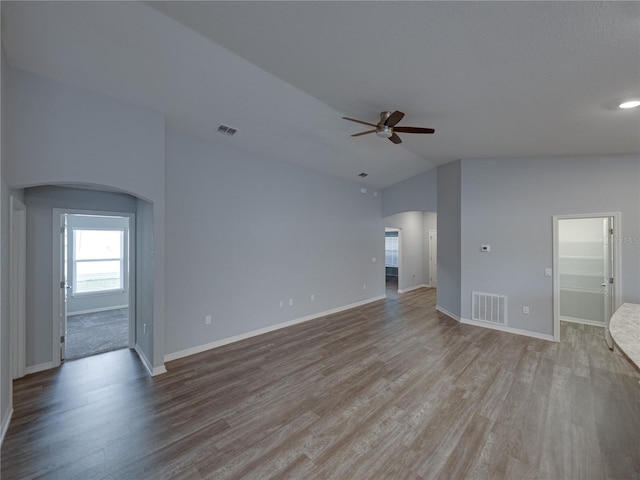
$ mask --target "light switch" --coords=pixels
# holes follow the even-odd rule
[[[545,277],[551,277],[552,275],[552,268],[545,268],[544,273]]]

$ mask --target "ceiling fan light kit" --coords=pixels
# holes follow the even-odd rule
[[[433,134],[435,130],[430,128],[414,127],[396,127],[405,114],[399,111],[387,112],[381,112],[378,124],[374,124],[367,122],[347,117],[342,117],[343,119],[370,126],[376,128],[373,130],[369,130],[351,135],[352,137],[366,135],[364,134],[375,133],[378,137],[388,138],[393,144],[398,144],[403,142],[395,132],[408,133]]]
[[[393,134],[393,133],[390,127],[386,126],[383,126],[375,131],[376,135],[380,137],[386,138],[390,138]]]

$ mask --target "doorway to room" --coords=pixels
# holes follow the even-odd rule
[[[385,227],[385,284],[386,294],[388,298],[397,297],[399,288],[400,268],[400,252],[401,246],[400,237],[401,233],[400,229]]]
[[[600,215],[554,216],[554,338],[560,340],[560,322],[568,322],[599,327],[603,327],[603,336],[611,348],[612,345],[608,331],[608,323],[618,304],[619,280],[617,274],[619,270],[619,258],[615,243],[615,232],[619,225],[619,214],[598,214]]]
[[[60,227],[60,273],[60,360],[70,360],[133,346],[134,324],[132,304],[133,276],[131,243],[133,236],[132,214],[113,215],[100,212],[85,212],[55,211]]]

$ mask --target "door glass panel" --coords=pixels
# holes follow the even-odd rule
[[[121,270],[121,262],[118,260],[114,261],[85,261],[76,263],[76,276],[75,274],[76,287],[75,292],[80,293],[95,292],[107,290],[115,290],[123,288]]]
[[[74,229],[75,260],[82,260],[113,259],[119,259],[122,254],[123,231],[115,230],[84,230]]]

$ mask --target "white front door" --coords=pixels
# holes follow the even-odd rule
[[[60,283],[60,307],[59,311],[60,321],[60,360],[64,361],[66,354],[67,320],[67,293],[69,288],[67,271],[68,267],[68,249],[67,226],[67,214],[60,214],[60,244],[61,248],[60,255],[60,270],[61,274]]]
[[[433,288],[437,287],[437,230],[431,228],[429,231],[429,286]]]

